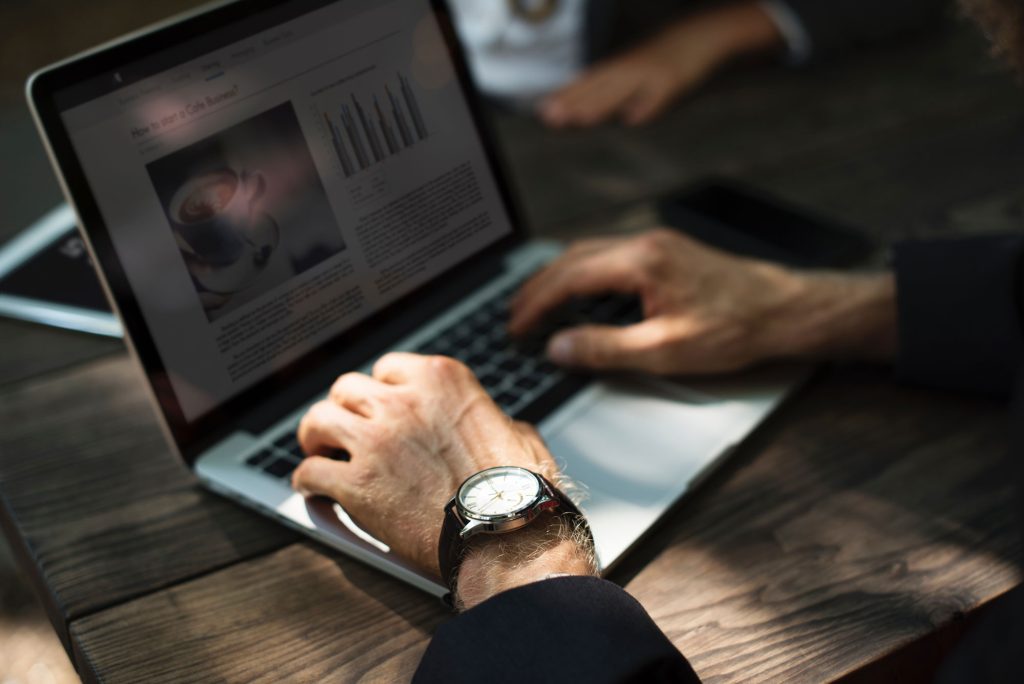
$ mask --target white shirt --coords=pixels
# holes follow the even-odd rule
[[[474,78],[483,92],[501,98],[529,102],[560,88],[577,77],[584,67],[584,36],[587,0],[560,0],[553,14],[541,22],[534,23],[515,15],[508,0],[448,0],[454,14],[457,30],[466,48]]]
[[[566,85],[579,75],[584,67],[586,0],[559,0],[555,12],[542,22],[534,23],[516,15],[508,0],[447,0],[453,11],[458,33],[467,50],[471,69],[478,86],[485,94],[526,105]],[[762,5],[778,26],[789,47],[789,60],[795,63],[803,62],[810,56],[811,49],[810,39],[799,19],[783,0],[763,0]]]

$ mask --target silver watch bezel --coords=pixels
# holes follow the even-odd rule
[[[531,523],[550,503],[554,501],[543,478],[528,469],[517,466],[499,466],[479,471],[466,479],[458,489],[451,503],[460,518],[466,523],[460,534],[464,539],[479,533],[501,533],[514,531]],[[538,488],[536,497],[516,510],[505,514],[495,515],[486,515],[474,513],[462,504],[463,497],[466,487],[483,475],[496,470],[513,470],[528,474],[537,482]]]

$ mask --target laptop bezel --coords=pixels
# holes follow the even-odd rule
[[[126,275],[63,121],[55,97],[64,90],[140,61],[281,6],[273,0],[238,0],[163,23],[35,73],[26,86],[30,106],[68,200],[79,214],[79,224],[112,305],[121,318],[129,346],[144,373],[170,439],[185,462],[192,465],[202,452],[241,427],[264,422],[252,418],[267,414],[268,397],[275,397],[279,405],[271,412],[281,416],[304,400],[304,387],[324,387],[326,377],[361,366],[383,349],[382,326],[394,341],[426,322],[424,317],[440,310],[477,284],[493,278],[503,256],[529,238],[481,97],[474,86],[462,47],[457,40],[451,16],[443,0],[431,0],[428,4],[439,24],[486,157],[511,224],[512,232],[375,314],[191,422],[186,419]],[[340,0],[292,1],[296,18]],[[270,25],[253,30],[249,36],[268,29]]]

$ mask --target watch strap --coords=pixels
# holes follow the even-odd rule
[[[453,581],[457,567],[465,550],[465,543],[461,537],[461,532],[466,523],[458,513],[454,497],[446,507],[439,540],[439,568],[443,583],[451,590],[453,586]],[[446,602],[450,600],[451,593],[446,598]]]
[[[441,530],[438,549],[439,567],[442,581],[450,589],[454,590],[454,582],[466,548],[466,542],[460,534],[467,523],[458,513],[456,502],[457,493],[446,506],[444,519]],[[555,513],[559,516],[576,516],[583,519],[583,515],[575,504],[557,488],[541,475],[534,473],[540,480],[547,496],[556,502]],[[452,606],[452,595],[450,592],[444,599],[447,605]]]

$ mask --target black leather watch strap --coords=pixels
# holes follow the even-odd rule
[[[460,535],[462,529],[466,523],[459,516],[454,497],[446,507],[444,519],[439,539],[439,564],[442,581],[449,590],[453,590],[453,581],[457,567],[465,550],[465,544]]]
[[[455,497],[453,497],[446,506],[438,547],[439,557],[439,567],[442,580],[450,589],[454,589],[454,581],[466,549],[466,542],[461,536],[461,531],[468,522],[459,515]],[[583,517],[577,506],[565,495],[542,476],[537,474],[546,490],[546,494],[558,504],[553,510],[556,515],[570,517]],[[451,594],[444,599],[451,606]]]

